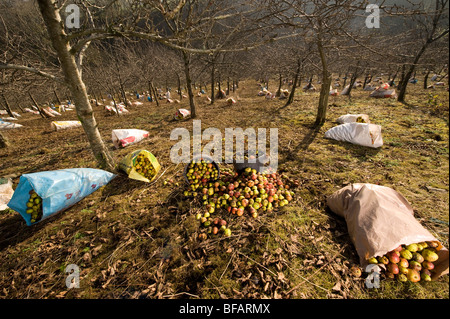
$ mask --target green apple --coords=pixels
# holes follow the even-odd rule
[[[412,258],[412,252],[407,249],[403,249],[400,253],[401,257],[406,259],[407,260],[413,259]]]
[[[409,269],[405,267],[401,266],[398,266],[399,270],[400,275],[401,274],[405,274],[405,275],[407,274]]]
[[[417,244],[413,243],[414,244],[410,244],[406,246],[406,249],[413,253],[413,252],[417,252],[418,251],[418,247]]]
[[[434,261],[438,260],[438,256],[435,252],[428,248],[427,248],[422,251],[422,255],[425,260],[431,262],[436,262]]]

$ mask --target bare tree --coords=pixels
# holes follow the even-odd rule
[[[405,102],[405,98],[407,86],[419,63],[419,62],[426,51],[430,46],[432,44],[448,35],[449,30],[448,25],[444,29],[442,26],[443,21],[448,21],[448,0],[435,0],[428,10],[425,6],[427,2],[422,2],[418,4],[419,8],[414,10],[414,14],[406,16],[413,21],[412,22],[414,26],[420,26],[412,33],[416,38],[415,45],[410,47],[411,51],[415,46],[419,48],[412,57],[412,62],[405,62],[409,65],[405,65],[405,71],[399,83],[398,88],[399,89],[398,98],[398,102]],[[404,9],[408,12],[412,9],[406,8]]]

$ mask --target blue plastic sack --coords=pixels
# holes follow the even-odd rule
[[[25,174],[20,177],[19,183],[11,199],[7,205],[22,216],[28,226],[35,224],[55,214],[67,209],[109,182],[117,175],[103,170],[90,168],[74,168],[72,169],[66,169]],[[42,199],[43,214],[41,219],[31,224],[31,215],[26,213],[26,205],[31,193],[33,189]]]

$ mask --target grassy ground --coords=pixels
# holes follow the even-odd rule
[[[401,104],[392,99],[373,99],[360,89],[353,91],[353,97],[331,97],[326,124],[317,130],[312,127],[315,117],[318,93],[298,92],[292,105],[283,109],[284,101],[255,96],[259,90],[255,81],[243,81],[234,96],[239,102],[229,107],[223,99],[210,106],[204,97],[196,97],[201,128],[216,127],[223,131],[229,127],[278,128],[279,142],[279,168],[281,172],[300,181],[294,201],[270,215],[261,215],[257,218],[229,218],[233,233],[229,238],[220,237],[199,242],[196,238],[198,223],[194,217],[200,206],[183,198],[183,166],[171,163],[169,155],[170,147],[177,142],[170,140],[170,131],[182,126],[192,132],[192,121],[172,121],[176,108],[188,106],[185,98],[180,104],[162,104],[158,109],[154,102],[130,108],[130,113],[121,117],[107,116],[100,106],[94,110],[101,134],[117,161],[133,150],[146,148],[157,157],[162,166],[159,180],[151,184],[134,181],[121,174],[111,182],[66,211],[28,228],[18,213],[6,209],[0,215],[0,298],[336,298],[374,299],[395,298],[449,298],[448,274],[434,282],[413,284],[382,280],[380,289],[366,289],[363,278],[353,278],[348,269],[360,261],[348,234],[345,222],[326,207],[326,197],[349,183],[372,183],[391,187],[400,192],[414,206],[416,218],[448,248],[449,196],[448,92],[444,89],[426,90],[410,85],[407,105]],[[4,133],[12,143],[8,149],[0,149],[0,176],[12,176],[16,186],[22,173],[77,167],[95,167],[95,163],[81,127],[57,132],[51,130],[50,121],[25,113],[18,122],[26,127]],[[378,150],[323,138],[324,133],[335,125],[338,117],[348,113],[367,113],[371,122],[382,126],[384,145]],[[138,144],[117,150],[112,147],[111,129],[132,128],[149,130],[151,136]],[[65,267],[70,264],[79,265],[81,273],[80,289],[68,290],[65,285]],[[74,113],[66,112],[60,120],[77,120]],[[164,180],[173,179],[174,185],[163,185]]]

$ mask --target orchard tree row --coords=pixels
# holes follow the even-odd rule
[[[213,104],[216,84],[232,91],[241,79],[252,78],[260,80],[273,91],[279,90],[282,83],[291,82],[293,90],[303,82],[320,82],[320,92],[317,104],[316,127],[324,124],[328,103],[329,89],[336,76],[351,88],[356,78],[363,78],[365,84],[383,73],[385,80],[397,83],[399,102],[406,102],[408,84],[412,78],[421,76],[426,82],[430,74],[438,74],[442,79],[448,74],[448,0],[418,1],[381,1],[375,10],[368,10],[369,0],[340,0],[332,2],[324,0],[299,1],[293,0],[222,0],[101,0],[92,2],[77,0],[70,1],[54,0],[5,0],[0,3],[0,104],[7,108],[15,107],[21,109],[35,98],[41,101],[70,99],[74,104],[99,167],[114,170],[115,164],[99,133],[91,104],[91,98],[100,99],[107,95],[126,101],[126,92],[144,92],[156,98],[157,92],[171,90],[172,94],[188,99],[192,118],[197,116],[195,98],[196,90],[206,90]],[[293,102],[293,91],[286,105]],[[374,18],[378,23],[374,29],[372,23]]]

